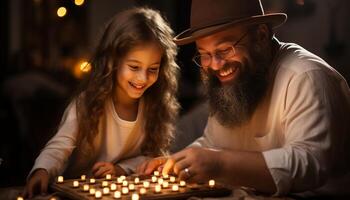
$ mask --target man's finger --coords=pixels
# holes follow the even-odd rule
[[[46,195],[48,186],[48,179],[43,179],[45,180],[41,180],[41,183],[40,188],[41,186],[40,190],[42,195]]]
[[[95,174],[101,167],[105,165],[105,163],[101,162],[97,162],[97,164],[96,162],[92,168],[92,173]]]

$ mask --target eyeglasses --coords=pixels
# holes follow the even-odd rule
[[[239,39],[232,45],[224,49],[219,50],[221,49],[215,51],[213,55],[208,53],[209,54],[199,54],[193,57],[192,60],[197,66],[202,67],[209,67],[212,61],[212,57],[214,57],[218,60],[224,60],[226,61],[230,59],[235,56],[236,52],[235,48],[239,43],[239,42],[243,40],[248,33],[248,31],[242,35],[240,39]]]

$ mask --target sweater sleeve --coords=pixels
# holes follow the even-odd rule
[[[330,163],[328,158],[332,141],[331,136],[335,131],[334,127],[338,126],[331,118],[331,113],[336,112],[332,102],[328,100],[332,97],[331,93],[337,91],[339,92],[337,87],[328,76],[325,76],[325,72],[318,70],[312,70],[298,75],[291,80],[285,95],[284,110],[282,116],[282,124],[285,143],[281,148],[269,150],[262,153],[276,185],[277,191],[276,195],[301,192],[317,188],[324,184],[329,174]]]
[[[55,135],[46,145],[41,151],[40,155],[38,156],[32,169],[30,172],[28,177],[37,169],[43,169],[47,170],[50,178],[52,178],[60,174],[62,174],[67,164],[68,159],[71,154],[73,150],[76,146],[77,128],[76,107],[73,101],[67,108],[62,118],[59,130]]]

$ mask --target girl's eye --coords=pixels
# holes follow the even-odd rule
[[[133,71],[135,71],[139,69],[139,67],[137,66],[129,65],[129,68]]]
[[[153,73],[157,73],[159,71],[159,67],[155,67],[153,68],[149,68],[149,72]]]

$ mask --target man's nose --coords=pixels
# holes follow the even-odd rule
[[[218,70],[220,70],[225,62],[225,61],[217,56],[212,56],[212,61],[210,67],[212,69],[215,71]]]

